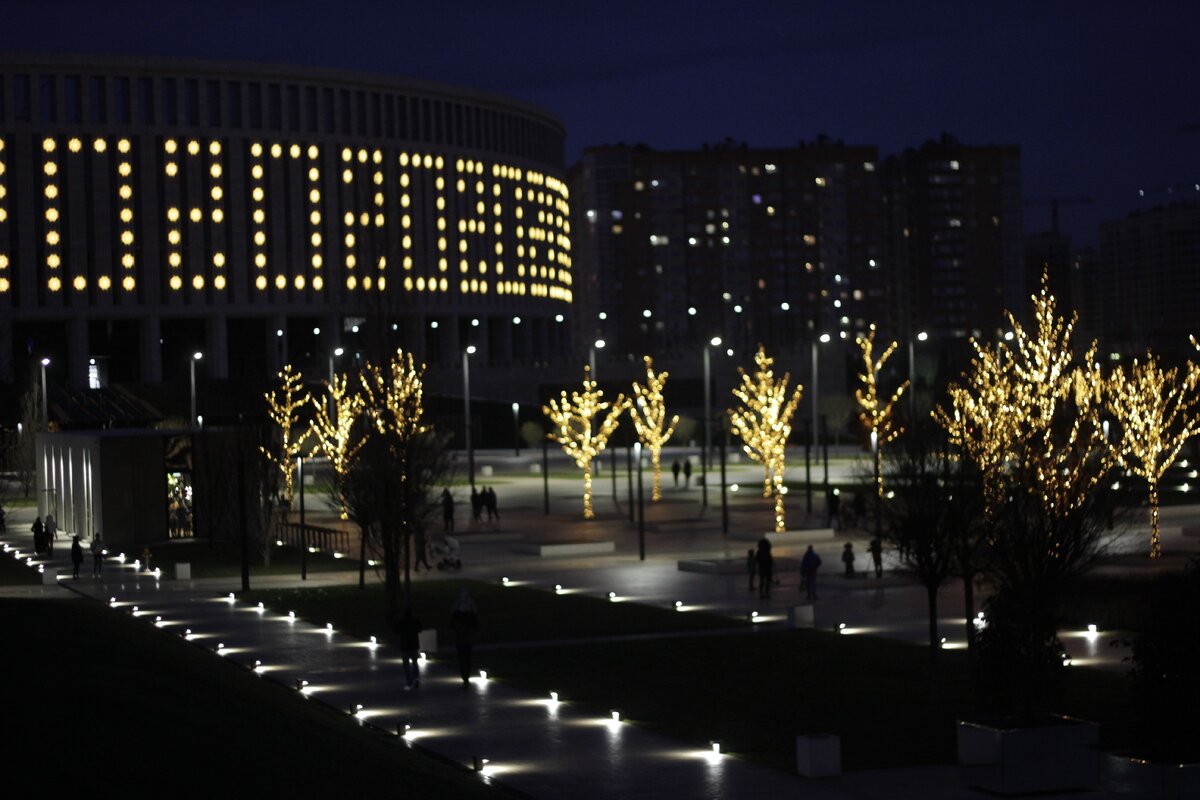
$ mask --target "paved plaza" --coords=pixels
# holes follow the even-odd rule
[[[407,729],[406,742],[466,766],[482,765],[490,778],[534,797],[647,797],[964,798],[981,796],[963,785],[954,765],[846,773],[834,778],[808,779],[684,745],[626,722],[584,715],[565,698],[553,702],[548,692],[527,692],[478,677],[462,692],[452,654],[428,654],[419,692],[406,692],[398,652],[327,630],[321,620],[294,619],[229,598],[240,586],[238,579],[170,580],[134,570],[131,555],[122,563],[111,555],[102,578],[69,579],[69,546],[60,540],[53,560],[37,560],[47,571],[64,570],[58,586],[11,589],[10,593],[56,597],[70,590],[113,605],[114,613],[132,613],[211,652],[292,688],[307,681],[296,702],[322,702],[347,713],[347,724],[374,725],[390,734]],[[745,571],[708,573],[680,571],[679,561],[741,562],[771,518],[763,500],[755,495],[762,471],[743,464],[730,467],[728,480],[740,488],[730,495],[730,536],[722,534],[719,490],[712,486],[704,509],[699,488],[675,489],[670,472],[664,472],[665,500],[646,512],[645,561],[639,560],[638,528],[629,522],[628,483],[620,472],[615,499],[607,472],[596,477],[597,521],[582,522],[579,482],[555,467],[550,482],[551,514],[543,513],[543,479],[530,473],[536,460],[484,453],[476,461],[493,469],[477,482],[494,486],[500,499],[500,522],[473,524],[459,488],[457,525],[464,565],[462,573],[421,573],[416,581],[469,578],[564,591],[664,607],[683,606],[744,619],[752,611],[763,626],[786,626],[789,608],[799,604],[798,573],[786,565],[799,558],[805,544],[776,546],[775,555],[786,566],[769,600],[748,591]],[[853,542],[860,572],[867,571],[869,533],[856,528],[813,540],[825,563],[813,619],[816,627],[921,642],[927,634],[924,591],[887,559],[885,578],[842,578],[839,555],[845,542]],[[1106,632],[1064,631],[1061,635],[1074,663],[1121,670],[1123,654],[1108,646]],[[613,554],[549,558],[515,552],[518,542],[614,542]],[[960,590],[952,584],[942,594],[940,629],[948,647],[963,647],[965,623]],[[1165,508],[1166,551],[1197,550],[1200,540],[1179,533],[1200,507]],[[3,543],[10,549],[31,550],[31,510],[15,510]],[[814,496],[814,515],[806,516],[804,494],[794,490],[788,498],[789,519],[800,525],[823,525],[823,499]],[[357,572],[310,573],[309,587],[355,582]],[[298,586],[298,577],[253,577],[255,589]],[[830,470],[835,480],[854,474],[861,465],[844,457]],[[1136,550],[1145,542],[1133,531],[1112,546]],[[480,662],[485,666],[487,649],[480,646]]]

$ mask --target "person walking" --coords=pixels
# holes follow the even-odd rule
[[[432,571],[432,568],[428,561],[427,556],[428,545],[426,533],[423,524],[417,524],[415,527],[414,544],[415,555],[414,560],[414,571],[419,572],[423,563],[427,571]]]
[[[93,577],[101,577],[103,554],[104,549],[102,540],[99,532],[96,532],[90,544],[90,551],[93,557]]]
[[[448,488],[444,488],[441,498],[443,522],[443,532],[454,532],[454,500]]]
[[[692,473],[692,469],[690,459],[685,459],[682,469],[685,480],[685,489],[690,488],[690,478]]]
[[[79,577],[80,568],[83,561],[83,551],[80,542],[79,535],[73,537],[71,548],[71,559],[73,566],[73,578],[77,580]]]
[[[771,545],[768,538],[764,537],[759,540],[755,558],[758,570],[759,588],[759,598],[768,598],[773,580],[773,557],[771,551]]]
[[[882,555],[883,548],[880,537],[877,537],[871,540],[868,549],[872,559],[876,578],[880,580],[883,576]]]
[[[470,501],[472,512],[472,517],[474,522],[481,522],[481,518],[483,505],[483,495],[472,485]]]
[[[826,496],[827,511],[828,517],[827,525],[836,531],[841,530],[840,493],[838,489],[832,488],[827,489]]]
[[[452,609],[451,625],[455,638],[456,651],[463,691],[467,690],[472,670],[472,652],[480,627],[477,610],[474,603],[466,589],[462,589]]]
[[[400,621],[395,628],[399,638],[399,646],[404,669],[406,690],[416,689],[420,687],[419,663],[420,651],[420,633],[424,630],[422,625],[412,612],[411,608],[405,608]]]
[[[845,568],[845,577],[853,579],[855,572],[854,564],[855,560],[855,555],[853,550],[853,546],[851,542],[847,542],[844,546],[841,558]]]
[[[681,465],[678,459],[674,459],[671,469],[674,480],[674,487],[678,489],[678,483],[681,470]]]
[[[748,574],[749,584],[749,591],[753,592],[755,588],[755,578],[757,571],[757,564],[755,550],[751,548],[747,550],[746,569]]]
[[[48,552],[52,557],[54,549],[54,544],[57,538],[57,532],[58,528],[56,519],[52,513],[47,513],[45,521],[45,526],[46,540],[48,548]]]
[[[485,487],[483,499],[489,522],[494,520],[499,522],[500,516],[498,511],[496,494],[493,487]]]
[[[815,552],[813,546],[809,545],[801,561],[800,569],[802,580],[802,585],[806,593],[806,599],[814,603],[817,599],[816,582],[818,569],[822,562],[819,556]]]
[[[44,539],[45,531],[43,522],[41,517],[37,516],[31,526],[31,530],[33,534],[33,542],[35,554],[41,554],[45,547]]]

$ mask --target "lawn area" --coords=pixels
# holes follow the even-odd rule
[[[85,600],[3,600],[0,605],[9,643],[8,658],[0,659],[0,682],[10,689],[5,707],[9,729],[4,752],[6,764],[23,766],[9,771],[4,781],[13,797],[36,785],[40,793],[52,792],[55,785],[111,796],[172,789],[197,796],[396,796],[502,797],[511,795],[483,785],[466,770],[405,749],[393,739],[348,723],[345,717],[319,705],[299,702],[293,693],[122,614]]]
[[[413,610],[428,627],[437,627],[443,650],[451,641],[447,628],[450,607],[460,587],[467,587],[477,603],[484,628],[476,661],[493,676],[541,695],[552,689],[600,716],[618,708],[629,719],[703,748],[710,739],[721,739],[728,751],[790,772],[795,766],[794,736],[803,731],[831,732],[842,736],[844,763],[848,770],[955,761],[955,720],[973,710],[964,652],[944,651],[935,693],[931,695],[927,650],[921,646],[870,637],[818,631],[755,630],[740,620],[600,600],[469,581],[435,581],[414,585]],[[334,589],[251,592],[245,599],[299,615],[365,637],[385,631],[380,590]],[[1113,745],[1126,744],[1129,709],[1125,679],[1119,674],[1079,668],[1068,671],[1057,711],[1106,723],[1102,736]],[[684,631],[696,635],[584,642],[552,641],[613,635]]]
[[[233,541],[216,541],[210,544],[207,540],[175,540],[151,545],[153,566],[162,568],[164,574],[172,575],[175,563],[190,563],[193,578],[235,577],[241,575],[241,556],[240,543]],[[251,546],[250,555],[250,575],[300,575],[300,551],[297,547],[272,545],[270,566],[264,565],[262,557]],[[350,558],[336,559],[326,553],[308,553],[307,569],[312,572],[325,572],[357,569],[357,561]],[[136,547],[125,554],[130,558],[141,558],[141,549]]]
[[[42,577],[38,572],[13,558],[11,553],[0,553],[0,585],[36,585],[42,583]],[[33,556],[32,552],[28,555]]]

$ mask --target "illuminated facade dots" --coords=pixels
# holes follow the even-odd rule
[[[205,284],[205,280],[203,276],[199,275],[195,275],[192,279],[192,285],[193,289],[198,290],[202,290]]]

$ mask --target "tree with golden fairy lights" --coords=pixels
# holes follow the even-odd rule
[[[864,386],[855,392],[856,399],[861,409],[859,418],[872,437],[874,453],[874,470],[876,494],[880,501],[883,497],[883,481],[881,463],[881,452],[884,444],[892,442],[904,431],[895,425],[893,414],[894,406],[909,385],[907,380],[901,384],[886,403],[881,402],[878,381],[880,370],[898,346],[893,340],[876,361],[873,357],[876,328],[872,323],[867,337],[857,337],[856,342],[862,351],[864,370],[859,376]]]
[[[280,382],[279,388],[264,395],[268,408],[268,415],[279,432],[279,444],[273,448],[260,447],[261,451],[272,465],[280,471],[283,481],[283,502],[290,505],[293,497],[293,471],[295,460],[303,450],[303,430],[297,438],[296,427],[300,421],[298,410],[310,402],[310,394],[303,390],[303,376],[288,364],[277,375]]]
[[[1095,342],[1078,357],[1070,341],[1075,322],[1059,316],[1044,277],[1040,292],[1033,297],[1034,329],[1029,333],[1010,313],[1011,336],[989,348],[973,341],[977,353],[962,385],[950,387],[951,407],[935,409],[934,418],[948,431],[950,442],[984,472],[985,528],[988,547],[984,573],[995,590],[985,606],[989,624],[978,638],[982,665],[1000,699],[1027,705],[1048,696],[1055,671],[1060,668],[1057,616],[1064,589],[1094,561],[1107,520],[1110,497],[1099,489],[1115,461],[1103,437],[1100,415],[1106,385],[1095,359]]]
[[[673,415],[668,423],[663,391],[668,375],[665,371],[654,374],[651,356],[644,356],[647,380],[645,385],[633,382],[633,390],[637,402],[631,406],[630,411],[638,438],[650,452],[653,473],[651,501],[661,500],[661,450],[673,433],[680,417]]]
[[[771,367],[774,362],[760,345],[755,357],[756,371],[752,377],[739,367],[740,384],[731,391],[741,405],[737,408],[728,410],[732,431],[742,440],[744,452],[753,460],[764,465],[764,497],[774,497],[775,532],[785,532],[784,489],[785,448],[792,429],[791,421],[802,395],[802,386],[797,385],[789,396],[788,385],[791,376],[787,373],[777,380]]]
[[[1161,555],[1159,523],[1159,488],[1163,475],[1175,460],[1188,439],[1200,432],[1200,418],[1195,413],[1200,397],[1196,389],[1200,381],[1200,366],[1188,361],[1182,381],[1177,368],[1163,370],[1156,356],[1148,353],[1145,362],[1134,361],[1128,375],[1121,367],[1114,370],[1108,383],[1104,398],[1105,407],[1123,431],[1121,438],[1110,445],[1118,466],[1146,479],[1148,488],[1151,525],[1150,557],[1155,558]]]
[[[322,452],[328,457],[335,476],[341,519],[349,519],[344,494],[344,483],[352,462],[364,444],[366,435],[360,423],[366,408],[366,401],[362,393],[352,390],[350,377],[346,375],[335,375],[325,385],[328,398],[313,397],[314,417],[309,428],[315,440],[315,452]]]
[[[589,367],[584,366],[583,392],[573,391],[569,397],[565,389],[558,400],[552,399],[542,409],[555,428],[548,436],[560,444],[566,453],[584,473],[584,519],[592,519],[594,515],[592,500],[592,460],[604,450],[611,435],[617,428],[622,414],[629,408],[631,401],[620,393],[611,404],[602,400],[603,393],[591,377]],[[593,425],[597,417],[601,417],[599,427]]]

